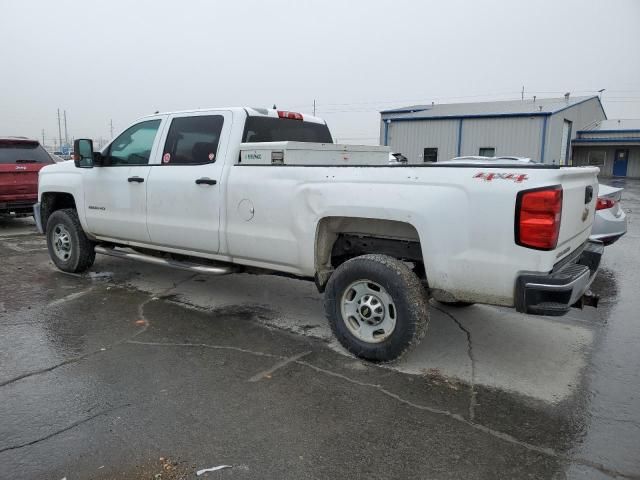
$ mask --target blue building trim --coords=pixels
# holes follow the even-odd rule
[[[529,113],[519,113],[497,114],[488,114],[466,115],[441,116],[409,117],[405,118],[401,117],[400,118],[384,119],[382,120],[392,120],[395,122],[418,121],[431,120],[451,120],[462,119],[501,118],[526,117],[551,116],[552,112],[533,112]]]
[[[460,118],[459,121],[458,129],[457,150],[457,156],[461,156],[461,150],[462,138],[463,118]]]
[[[614,133],[640,133],[640,129],[625,129],[613,130],[611,129],[607,130],[603,130],[595,129],[593,130],[583,130],[577,131],[577,134],[598,134],[605,133],[609,134]]]
[[[384,146],[388,146],[388,132],[391,121],[392,120],[388,119],[384,121]]]
[[[546,134],[547,128],[548,116],[543,117],[543,124],[541,138],[541,163],[544,163],[545,154],[546,140]]]
[[[626,138],[579,138],[572,140],[572,143],[640,143],[640,137],[630,137]]]

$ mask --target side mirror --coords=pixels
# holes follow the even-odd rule
[[[94,165],[94,159],[93,144],[92,140],[88,139],[78,139],[74,141],[74,163],[77,168],[92,168]]]

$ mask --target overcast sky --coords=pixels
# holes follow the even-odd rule
[[[44,128],[48,144],[57,136],[56,108],[67,109],[69,137],[108,137],[111,118],[116,132],[140,116],[159,111],[222,106],[264,106],[310,112],[315,98],[318,115],[326,118],[338,140],[353,143],[378,143],[379,110],[416,103],[437,103],[519,98],[522,85],[526,96],[586,95],[605,87],[603,102],[609,118],[640,118],[640,0],[458,1],[346,1],[240,0],[56,1],[2,0],[0,8],[0,135],[25,135],[40,138]]]

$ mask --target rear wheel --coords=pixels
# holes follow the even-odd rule
[[[83,272],[91,267],[95,259],[94,243],[86,237],[78,218],[77,213],[74,209],[64,209],[53,212],[47,221],[46,234],[48,251],[53,262],[62,271],[73,273]]]
[[[418,277],[402,262],[386,255],[364,255],[350,260],[339,266],[329,280],[325,293],[325,311],[334,334],[345,348],[356,356],[373,361],[390,361],[398,358],[413,345],[419,342],[426,331],[428,320],[428,312],[424,289]]]

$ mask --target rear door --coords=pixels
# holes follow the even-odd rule
[[[218,253],[220,244],[219,239],[220,217],[225,186],[221,181],[225,155],[228,147],[232,116],[229,111],[213,111],[209,112],[187,113],[170,115],[163,140],[160,164],[153,167],[150,172],[147,195],[147,221],[151,242],[157,245],[207,253]]]
[[[86,220],[90,231],[97,236],[135,242],[150,243],[146,222],[146,208],[147,180],[151,168],[149,164],[151,159],[158,155],[162,118],[154,118],[137,123],[127,129],[113,141],[105,152],[106,160],[105,165],[83,170],[84,202]]]
[[[38,172],[43,166],[53,163],[52,159],[37,141],[18,139],[0,139],[0,210],[2,205],[35,203],[37,198],[38,182]]]

